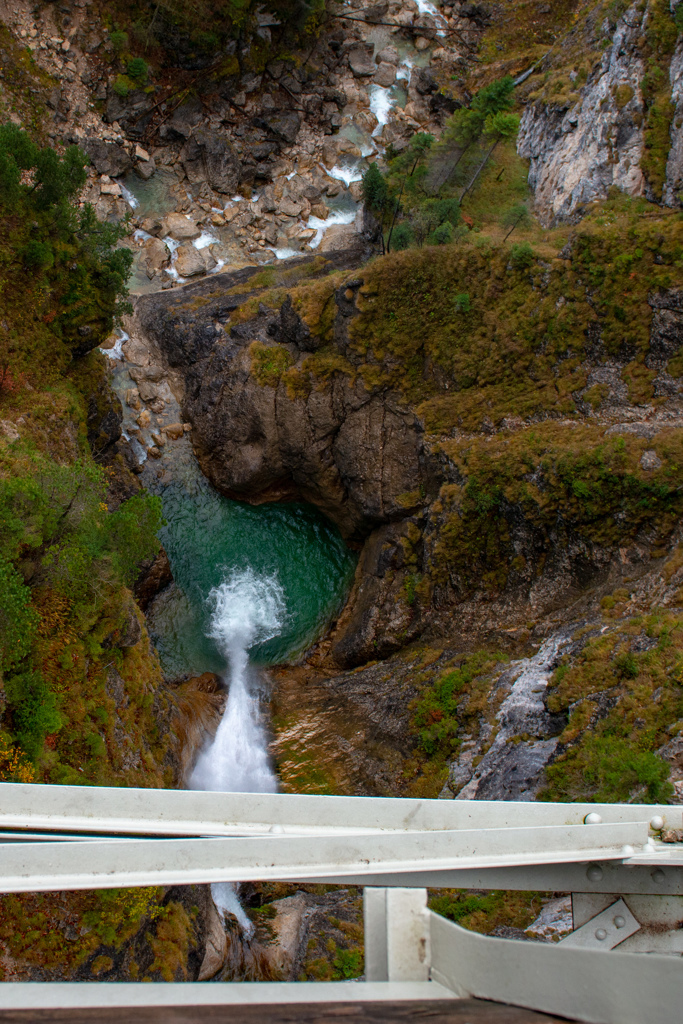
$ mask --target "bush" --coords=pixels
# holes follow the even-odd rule
[[[363,201],[367,208],[373,212],[379,213],[384,209],[388,196],[388,191],[387,184],[376,163],[372,163],[364,175],[362,181],[362,191]]]
[[[110,43],[115,53],[120,54],[128,48],[129,42],[127,33],[120,30],[115,30],[110,35]]]
[[[454,230],[453,225],[448,221],[446,221],[435,229],[428,238],[428,244],[437,245],[443,245],[452,243],[454,239]]]
[[[134,86],[130,79],[125,75],[118,75],[112,85],[113,91],[122,99],[127,97]]]
[[[414,240],[414,233],[410,224],[406,222],[401,222],[395,226],[391,235],[391,246],[394,250],[398,251],[406,249],[410,247]]]
[[[457,311],[465,313],[469,312],[471,308],[471,303],[469,293],[460,293],[455,296],[454,304]]]
[[[0,556],[0,672],[4,672],[18,664],[30,651],[38,621],[38,615],[30,604],[30,591],[10,562]]]
[[[49,242],[36,239],[31,239],[23,249],[23,258],[27,267],[42,270],[48,269],[54,265],[54,254],[51,246]]]
[[[128,62],[127,69],[127,75],[137,83],[143,84],[147,80],[149,72],[149,68],[145,60],[140,57],[135,57]]]
[[[43,749],[45,737],[61,728],[61,720],[56,708],[55,698],[45,683],[41,674],[36,671],[29,671],[7,678],[5,685],[9,706],[12,712],[15,734],[21,747],[33,761],[37,760]]]
[[[518,270],[528,269],[535,261],[536,257],[531,245],[527,242],[513,244],[510,251],[510,263],[512,267]]]

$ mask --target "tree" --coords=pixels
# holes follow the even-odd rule
[[[457,110],[447,121],[439,144],[435,149],[433,167],[430,176],[430,184],[432,192],[438,192],[452,174],[471,146],[479,140],[485,128],[487,118],[510,109],[514,103],[514,80],[509,75],[482,88],[473,98],[469,107]]]
[[[504,241],[506,241],[517,227],[530,225],[531,220],[528,208],[525,203],[518,203],[506,211],[502,219],[503,226],[510,228],[505,236]]]
[[[493,139],[493,143],[468,184],[460,196],[460,204],[474,185],[489,159],[500,142],[504,139],[513,137],[519,129],[519,116],[499,110],[497,113],[488,115],[485,123],[483,135]]]
[[[87,178],[85,170],[88,158],[77,146],[69,146],[61,156],[53,149],[36,145],[25,132],[11,124],[0,125],[0,215],[8,219],[6,230],[11,231],[13,252],[20,268],[32,270],[45,285],[54,308],[50,309],[52,330],[68,344],[77,355],[97,346],[112,329],[114,318],[131,307],[126,304],[127,282],[133,260],[132,252],[117,245],[128,229],[125,224],[100,223],[90,205],[79,209],[76,200]]]
[[[376,163],[371,163],[362,180],[362,190],[363,200],[367,208],[372,212],[376,214],[381,214],[384,210],[388,197],[388,188],[385,180]]]

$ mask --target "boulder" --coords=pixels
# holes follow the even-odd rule
[[[385,88],[391,87],[395,83],[396,77],[396,67],[392,64],[385,62],[379,64],[374,75],[374,83]]]
[[[386,63],[397,65],[400,63],[400,58],[397,49],[392,46],[386,46],[378,53],[375,59],[377,64]]]
[[[156,165],[154,159],[146,161],[139,161],[135,166],[135,171],[142,180],[149,180],[154,174],[156,170]]]
[[[241,175],[241,166],[239,157],[226,136],[203,130],[195,134],[195,139],[203,151],[203,157],[206,170],[206,177],[212,189],[222,194],[233,194],[238,187]]]
[[[353,224],[335,224],[326,229],[319,247],[321,252],[326,252],[347,249],[354,245],[358,240],[358,236]]]
[[[201,231],[195,221],[182,214],[176,213],[169,213],[162,222],[162,234],[171,236],[180,241],[191,240],[199,237]]]
[[[108,143],[96,138],[82,140],[80,146],[88,155],[92,164],[99,174],[107,175],[111,177],[118,177],[128,172],[132,168],[133,163],[128,153],[123,147],[113,143]]]
[[[170,256],[168,248],[160,238],[153,238],[146,240],[139,257],[139,266],[147,275],[150,280],[168,263]]]
[[[349,65],[355,77],[360,77],[373,76],[376,70],[376,66],[373,57],[373,46],[365,46],[351,50],[348,56]]]
[[[178,138],[189,138],[192,134],[194,128],[200,124],[203,118],[203,108],[200,100],[196,97],[191,97],[174,111],[167,124],[167,133]]]
[[[206,273],[206,266],[205,261],[201,252],[191,245],[183,245],[178,248],[175,264],[175,268],[180,276],[184,278],[200,275]]]
[[[263,124],[268,130],[288,144],[291,145],[295,142],[301,126],[301,118],[297,113],[290,111],[283,111],[274,113],[268,117],[263,119]]]

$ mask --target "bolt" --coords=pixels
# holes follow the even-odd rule
[[[587,814],[584,818],[584,824],[598,824],[602,823],[602,816],[595,812],[592,812]]]
[[[605,929],[600,928],[595,931],[595,937],[600,941],[606,940],[607,934]]]
[[[603,876],[603,870],[599,865],[595,864],[590,864],[587,870],[586,876],[589,881],[596,882],[602,880]]]
[[[657,815],[651,819],[650,823],[650,827],[655,831],[660,831],[664,826],[664,820],[661,816]]]
[[[664,882],[666,877],[664,872],[659,868],[658,868],[651,872],[651,877],[654,882],[659,883]]]
[[[622,855],[625,857],[629,857],[633,855],[635,851],[633,847],[629,844],[625,844],[622,848]]]
[[[626,922],[623,916],[619,915],[614,918],[614,924],[617,929],[621,929],[621,928],[625,927]]]

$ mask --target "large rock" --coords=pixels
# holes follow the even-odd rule
[[[294,144],[301,126],[301,119],[299,115],[291,111],[282,111],[273,113],[273,114],[263,119],[263,124],[266,128],[283,141],[290,145]]]
[[[161,239],[152,237],[145,242],[139,257],[139,266],[142,271],[145,272],[150,280],[167,264],[170,258],[170,254],[167,246]]]
[[[186,278],[206,273],[206,264],[201,251],[190,245],[183,245],[178,248],[175,263],[175,268],[181,277]]]
[[[319,247],[321,252],[328,252],[336,250],[343,250],[353,246],[358,242],[358,236],[354,224],[335,224],[326,229]]]
[[[162,223],[162,234],[171,236],[179,241],[192,240],[200,236],[201,230],[193,219],[189,218],[182,214],[176,213],[169,213],[164,219]]]
[[[671,101],[675,108],[671,124],[671,147],[669,152],[666,170],[666,179],[663,191],[663,202],[669,206],[681,206],[680,196],[683,191],[683,131],[681,127],[683,123],[683,37],[679,36],[678,43],[670,64]]]
[[[350,67],[355,77],[369,77],[375,75],[376,67],[373,56],[373,48],[370,44],[369,46],[360,46],[349,53],[348,58]]]
[[[129,154],[123,147],[113,143],[108,143],[96,138],[85,139],[80,144],[81,148],[86,152],[98,173],[112,177],[118,177],[128,172],[133,167],[133,162]]]
[[[242,171],[240,160],[228,138],[215,132],[199,130],[186,142],[181,154],[182,163],[189,180],[194,184],[207,181],[214,190],[222,194],[234,194],[239,184]]]
[[[378,85],[385,88],[392,86],[396,79],[396,67],[392,64],[384,62],[379,64],[374,75],[374,82]]]

